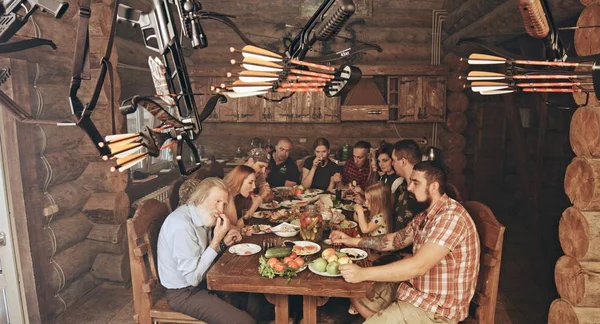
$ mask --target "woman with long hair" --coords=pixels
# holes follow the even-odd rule
[[[379,182],[367,188],[365,192],[365,203],[369,211],[369,217],[366,217],[362,204],[355,204],[354,209],[355,209],[354,220],[357,222],[362,233],[371,236],[375,236],[387,234],[389,231],[388,223],[389,225],[392,206],[392,197],[390,187],[383,183]]]
[[[235,224],[236,227],[240,228],[244,226],[244,220],[250,218],[262,203],[262,196],[253,194],[256,187],[256,174],[253,168],[245,165],[239,165],[228,174],[225,176],[224,181],[231,191],[230,200],[227,205],[225,213],[229,219],[231,224]],[[246,210],[245,214],[242,213]]]
[[[301,184],[306,188],[313,188],[332,191],[335,187],[335,184],[342,181],[342,179],[338,165],[333,162],[329,157],[330,149],[330,144],[326,138],[317,138],[313,144],[315,156],[305,160],[302,170],[302,175]]]

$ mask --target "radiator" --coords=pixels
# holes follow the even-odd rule
[[[136,200],[132,203],[132,207],[135,208],[142,202],[148,199],[155,199],[161,202],[167,203],[168,199],[169,199],[168,192],[169,186],[164,186],[152,192],[147,195],[140,198]]]

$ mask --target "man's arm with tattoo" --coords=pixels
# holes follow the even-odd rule
[[[378,251],[392,251],[399,250],[405,247],[410,245],[413,241],[413,237],[411,228],[410,224],[401,230],[393,233],[372,237],[365,237],[361,239],[358,243],[358,247],[372,249]]]

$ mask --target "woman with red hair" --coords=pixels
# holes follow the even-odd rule
[[[262,203],[262,197],[253,193],[256,186],[256,174],[253,168],[245,165],[239,165],[228,174],[225,176],[224,180],[231,192],[230,199],[225,210],[225,213],[229,219],[231,224],[235,224],[236,227],[241,228],[244,226],[244,220],[250,218]]]

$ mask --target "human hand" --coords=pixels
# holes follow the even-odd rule
[[[230,246],[242,240],[242,238],[241,234],[237,228],[231,228],[227,233],[223,241],[225,245]]]
[[[360,194],[356,193],[354,196],[353,202],[356,204],[362,205],[365,201],[364,197]]]
[[[340,172],[336,173],[331,177],[333,177],[333,181],[336,183],[338,183],[342,181],[342,177],[340,173],[338,173]]]
[[[354,211],[360,216],[364,216],[364,211],[363,206],[359,203],[355,203],[354,207]]]
[[[229,230],[230,224],[230,222],[228,218],[225,214],[221,213],[220,212],[217,216],[216,224],[214,230],[214,239],[218,240],[220,242],[225,236]]]
[[[268,197],[271,195],[272,191],[269,184],[266,181],[259,189],[259,195],[262,197],[263,201],[267,200],[267,196]]]
[[[331,239],[333,245],[334,244],[341,244],[348,245],[347,243],[351,237],[348,235],[340,231],[335,230],[333,231],[332,231],[329,238]]]
[[[319,156],[315,157],[315,158],[313,162],[313,168],[319,167],[318,166],[321,162],[323,159],[322,157]]]
[[[341,273],[345,281],[349,282],[350,283],[358,283],[364,281],[363,274],[363,268],[355,264],[349,264],[344,264],[339,266],[340,273]]]
[[[350,189],[356,194],[362,193],[363,191],[361,187],[357,185],[356,181],[354,180],[348,184]]]
[[[252,204],[252,208],[255,209],[259,207],[262,203],[263,202],[263,198],[261,195],[251,194]]]

